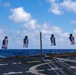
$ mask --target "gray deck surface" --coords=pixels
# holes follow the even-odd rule
[[[7,59],[0,59],[0,75],[76,75],[76,57],[72,57],[58,58],[52,58],[38,57],[32,57],[30,58],[21,58]]]

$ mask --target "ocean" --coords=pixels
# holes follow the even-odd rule
[[[6,50],[0,49],[0,58],[14,57],[17,56],[33,56],[41,54],[40,53],[40,49],[8,49]],[[42,54],[55,54],[66,53],[70,53],[75,52],[76,54],[76,49],[43,49],[42,52]]]

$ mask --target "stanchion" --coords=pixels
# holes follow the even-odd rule
[[[40,31],[40,56],[42,56],[42,33]]]

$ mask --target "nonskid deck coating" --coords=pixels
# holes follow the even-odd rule
[[[12,59],[14,58],[10,59],[0,59],[0,75],[72,75],[76,75],[75,73],[76,71],[76,63],[72,62],[73,61],[69,62],[71,61],[65,61],[66,59],[71,60],[76,61],[75,58],[76,60],[76,57],[72,57],[74,56],[70,57],[60,58],[52,58],[38,57],[24,58],[16,58]],[[68,65],[68,69],[66,69],[67,67],[67,63]],[[64,65],[65,63],[66,67]],[[74,65],[72,64],[74,63]],[[72,70],[73,72],[71,72]],[[72,73],[74,72],[74,74]]]

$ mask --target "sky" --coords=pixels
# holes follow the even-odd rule
[[[45,49],[76,49],[76,43],[75,45],[71,45],[69,39],[69,34],[73,34],[73,35],[75,38],[76,41],[76,0],[0,0],[0,46],[2,46],[2,41],[6,35],[7,37],[8,35],[8,41],[9,39],[8,45],[8,49],[40,49],[40,31],[42,34],[42,48]],[[24,48],[23,45],[23,38],[27,35],[29,40],[29,44],[28,48]],[[51,34],[55,34],[54,35],[56,39],[56,46],[51,46],[51,44],[50,40]]]

